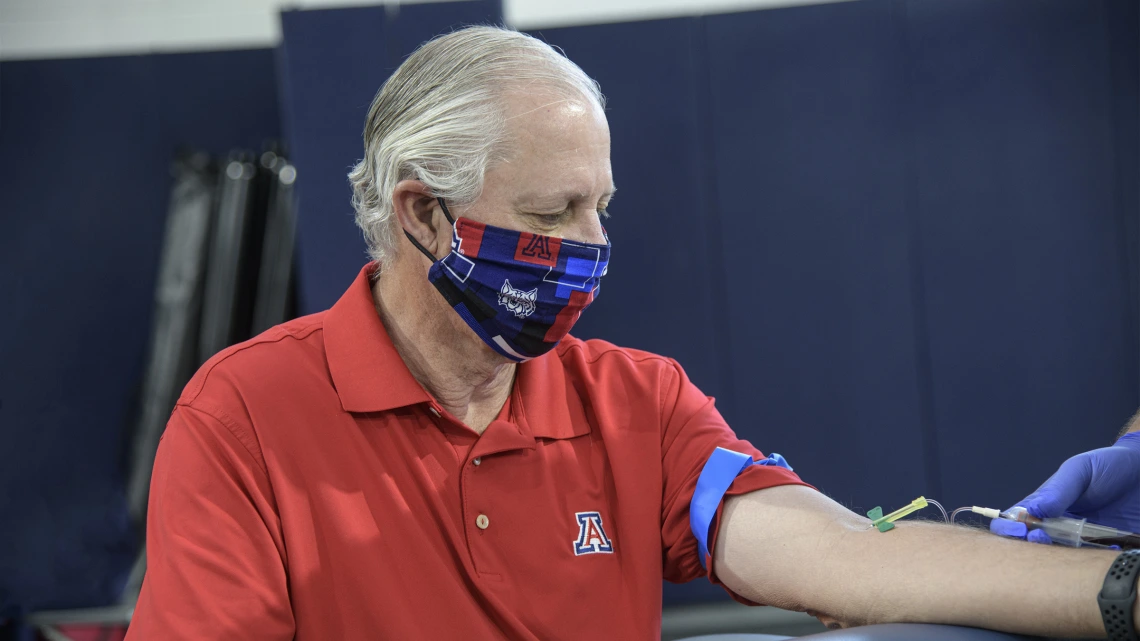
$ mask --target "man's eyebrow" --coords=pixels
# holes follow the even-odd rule
[[[563,192],[561,193],[548,193],[544,194],[536,193],[527,193],[522,195],[518,202],[528,204],[559,202],[570,202],[584,199],[589,196],[580,192]],[[613,197],[617,190],[617,186],[612,186],[600,195],[602,200],[608,199]]]

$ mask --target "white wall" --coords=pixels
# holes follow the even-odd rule
[[[381,4],[376,0],[0,0],[0,59],[18,59],[131,54],[160,52],[267,47],[275,45],[280,39],[279,11],[283,8],[305,8]],[[522,29],[600,23],[818,3],[839,0],[504,0],[505,19],[510,25]]]

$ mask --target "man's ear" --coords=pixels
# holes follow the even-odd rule
[[[392,194],[393,208],[400,228],[409,234],[435,257],[439,258],[448,252],[451,242],[451,226],[443,215],[442,210],[436,198],[423,182],[415,180],[403,180],[396,185]],[[406,238],[401,231],[399,242],[406,242]]]

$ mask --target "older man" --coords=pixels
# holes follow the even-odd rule
[[[358,219],[373,258],[330,311],[292,321],[210,359],[187,386],[171,418],[156,459],[148,523],[148,572],[129,639],[651,639],[659,636],[661,582],[708,577],[742,600],[813,612],[830,622],[930,621],[1068,636],[1092,636],[1105,632],[1096,598],[1116,553],[1030,546],[966,529],[906,523],[886,535],[803,483],[784,464],[736,438],[712,405],[671,359],[566,334],[599,291],[611,250],[602,225],[613,192],[609,132],[598,87],[579,68],[544,44],[517,32],[480,26],[425,43],[386,82],[372,105],[364,132],[365,158],[351,173]]]

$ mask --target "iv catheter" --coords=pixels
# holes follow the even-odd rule
[[[872,521],[872,527],[876,528],[881,532],[886,532],[894,528],[893,522],[898,520],[916,511],[932,505],[938,508],[942,514],[945,521],[948,518],[945,510],[937,501],[920,496],[908,505],[888,514],[884,515],[881,507],[877,507],[871,510],[867,514]]]

